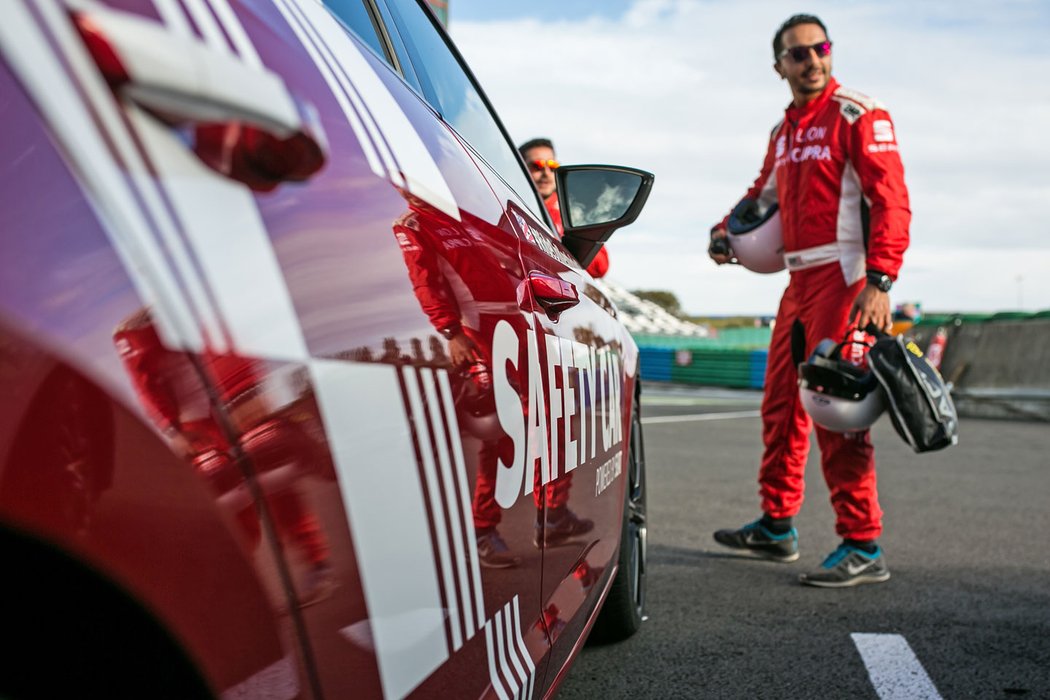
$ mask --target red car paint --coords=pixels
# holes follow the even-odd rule
[[[638,352],[604,295],[552,233],[541,205],[524,173],[499,172],[419,94],[413,69],[378,56],[311,0],[116,1],[73,14],[62,0],[17,0],[0,33],[0,194],[0,381],[9,400],[0,403],[0,535],[29,551],[58,552],[81,577],[100,577],[173,643],[209,693],[226,697],[543,697],[571,662],[615,573],[623,515],[627,447]],[[552,501],[594,521],[595,529],[556,548],[534,547],[535,525]],[[151,82],[149,46],[136,46],[131,26],[185,50],[186,74]],[[499,569],[482,567],[474,539],[482,511],[492,514],[518,565]],[[84,13],[116,54],[105,66],[76,28]],[[463,330],[477,382],[455,367],[448,325]],[[545,276],[569,302],[552,309],[528,290],[529,274]],[[4,672],[0,691],[48,693],[46,681]],[[47,611],[66,588],[53,582],[26,601],[26,608]],[[130,674],[101,655],[85,664],[101,679]],[[6,570],[35,576],[33,559],[4,561]],[[145,697],[176,692],[147,682]],[[129,79],[112,81],[112,60],[117,60]],[[368,6],[390,22],[386,2]],[[397,2],[401,12],[423,12],[415,3]],[[116,648],[134,647],[135,639],[111,639]]]

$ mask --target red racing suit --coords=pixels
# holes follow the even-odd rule
[[[762,412],[764,452],[759,477],[762,510],[773,517],[794,516],[801,508],[811,422],[800,401],[797,383],[797,367],[823,338],[843,339],[852,303],[865,283],[865,270],[879,271],[896,280],[909,239],[910,207],[891,116],[877,101],[845,88],[832,78],[820,96],[802,107],[788,106],[783,120],[773,129],[761,173],[745,196],[758,200],[761,212],[774,203],[779,205],[784,241],[784,256],[791,280],[781,300],[769,350]],[[822,468],[836,515],[836,531],[841,537],[868,541],[881,535],[881,512],[877,495],[874,453],[868,431],[845,435],[816,427]]]
[[[114,333],[114,341],[140,402],[153,423],[180,448],[211,487],[218,503],[225,503],[224,497],[244,482],[244,476],[231,451],[234,441],[252,462],[258,476],[289,462],[299,462],[302,469],[317,469],[318,451],[301,429],[287,417],[272,415],[256,406],[264,395],[265,368],[262,361],[227,353],[204,352],[196,356],[165,346],[158,335],[151,312],[144,308],[125,321]],[[315,566],[327,563],[330,545],[318,519],[292,484],[264,490],[264,499],[280,535],[299,547],[308,563]],[[233,513],[253,550],[261,541],[261,523],[254,503],[236,504]],[[209,378],[216,393],[214,399],[231,413],[230,427],[239,432],[235,439],[224,429],[201,382],[201,372]]]

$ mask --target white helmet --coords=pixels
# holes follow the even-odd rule
[[[729,217],[727,229],[730,246],[736,259],[747,269],[760,273],[773,273],[785,269],[782,229],[778,205],[774,203],[762,211],[757,200],[746,198],[737,203]]]
[[[848,339],[841,344],[827,338],[821,341],[807,362],[799,364],[799,378],[800,398],[805,409],[815,423],[828,430],[841,433],[859,432],[870,428],[885,409],[884,391],[874,374],[866,365],[867,351],[870,346],[866,342]],[[843,357],[844,346],[849,346],[855,361],[851,362]],[[859,366],[855,363],[858,352],[864,358]]]

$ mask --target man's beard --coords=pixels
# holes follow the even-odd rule
[[[817,71],[817,73],[823,80],[819,86],[812,85],[807,82],[800,85],[799,90],[804,93],[818,93],[824,90],[828,81],[828,76],[822,71]]]

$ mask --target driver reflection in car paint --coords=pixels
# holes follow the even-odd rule
[[[505,464],[511,461],[514,445],[498,423],[492,379],[492,338],[497,322],[508,321],[521,338],[528,327],[516,302],[518,292],[511,280],[521,280],[517,258],[499,259],[497,249],[484,243],[481,235],[465,219],[461,230],[443,223],[443,215],[424,201],[402,190],[410,208],[394,222],[393,231],[403,255],[416,297],[434,328],[448,341],[448,352],[452,367],[450,376],[459,426],[480,441],[477,475],[471,503],[480,563],[486,568],[508,568],[517,566],[521,559],[513,554],[497,529],[503,512],[495,499],[497,463],[501,455]],[[536,511],[534,546],[559,544],[593,529],[593,521],[577,517],[567,506],[573,473],[566,474],[543,486],[537,469],[533,494]],[[511,371],[511,381],[520,398],[526,385],[527,377]],[[516,368],[528,367],[522,342]],[[546,515],[546,539],[544,535],[544,511]]]
[[[120,325],[114,335],[114,342],[139,398],[149,416],[177,453],[188,458],[216,495],[216,501],[233,515],[247,539],[249,548],[254,551],[261,540],[261,521],[237,460],[237,452],[249,459],[279,537],[289,539],[299,550],[308,567],[297,583],[298,605],[311,605],[329,596],[336,584],[329,558],[329,544],[316,515],[309,508],[298,491],[297,480],[308,474],[335,474],[326,451],[306,432],[292,404],[275,411],[266,391],[267,368],[263,362],[228,353],[205,352],[198,355],[165,347],[158,334],[149,308],[144,308]],[[202,376],[207,377],[216,391],[215,402],[223,406],[230,420],[219,418],[202,387]]]

